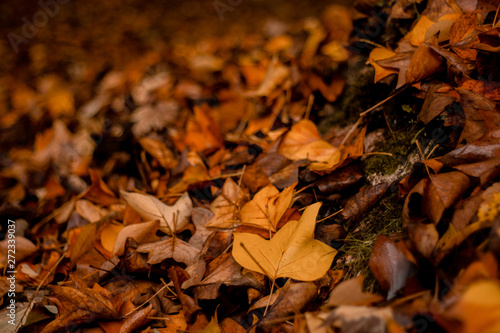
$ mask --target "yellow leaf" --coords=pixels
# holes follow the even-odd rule
[[[270,184],[265,187],[256,194],[252,200],[244,205],[241,210],[241,224],[248,225],[273,231],[275,232],[279,221],[287,209],[291,206],[293,197],[294,190],[296,183],[291,186],[286,188],[280,193],[277,188]]]
[[[116,240],[119,233],[123,228],[125,226],[121,225],[123,224],[109,223],[104,228],[101,233],[101,243],[104,249],[111,253],[113,250],[115,243]]]
[[[235,233],[233,249],[233,255],[236,261],[245,268],[264,274],[272,279],[287,277],[303,281],[311,281],[321,278],[329,269],[337,251],[324,243],[313,238],[316,219],[321,203],[316,203],[307,207],[299,221],[290,221],[274,235],[273,239],[267,240],[258,235],[246,233]]]
[[[413,46],[418,46],[422,44],[425,40],[427,30],[435,23],[423,14],[417,23],[413,28],[407,35],[406,38],[408,38],[410,42]]]
[[[461,320],[464,325],[463,333],[469,333],[480,332],[491,333],[500,331],[500,286],[497,281],[489,280],[482,280],[470,285],[459,300],[448,313],[454,318]]]
[[[392,74],[397,74],[398,70],[393,68],[383,67],[376,63],[379,60],[387,59],[393,57],[396,53],[386,48],[377,47],[371,51],[369,56],[368,63],[372,65],[375,69],[374,82],[375,83],[388,76]]]
[[[292,160],[296,160],[307,159],[313,162],[308,167],[310,170],[317,171],[329,169],[340,161],[340,150],[327,142],[322,140],[314,123],[309,120],[302,120],[292,126],[292,127],[283,140],[278,149],[278,153]]]
[[[148,241],[156,241],[158,237],[156,236],[156,232],[158,228],[159,223],[156,221],[151,221],[149,222],[139,223],[126,226],[120,230],[116,237],[115,242],[113,248],[113,255],[117,255],[119,256],[123,255],[124,251],[125,244],[128,237],[133,238],[136,242],[140,243]]]
[[[485,196],[485,201],[481,205],[478,210],[477,214],[478,218],[478,222],[487,224],[491,224],[500,213],[500,193],[492,193],[491,196]],[[491,186],[492,190],[494,188],[499,191],[500,187],[500,183],[496,183]]]
[[[324,54],[328,56],[334,61],[338,62],[342,62],[347,60],[349,55],[347,51],[339,41],[335,40],[323,46],[321,50],[323,54]]]

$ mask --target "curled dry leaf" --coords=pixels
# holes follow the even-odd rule
[[[387,292],[387,298],[390,299],[394,297],[397,291],[406,285],[406,281],[413,273],[415,268],[412,262],[407,259],[401,250],[401,246],[405,246],[402,244],[397,244],[388,237],[383,235],[379,235],[376,240],[370,257],[370,267],[380,285],[385,292]],[[405,252],[410,253],[407,249]]]
[[[303,281],[311,281],[321,278],[329,268],[337,251],[329,246],[313,238],[316,219],[321,203],[316,203],[307,207],[299,221],[290,221],[273,236],[269,241],[257,235],[245,233],[236,233],[234,237],[233,254],[236,261],[245,268],[264,274],[272,279],[287,277]]]
[[[188,193],[186,192],[171,206],[167,205],[152,195],[121,191],[122,195],[128,204],[146,220],[159,220],[160,224],[159,229],[169,235],[175,233],[185,227],[189,222],[189,217],[191,216],[193,205]]]

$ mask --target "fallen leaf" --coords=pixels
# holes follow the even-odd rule
[[[158,230],[159,224],[157,221],[151,221],[149,222],[139,223],[123,227],[118,233],[113,244],[112,254],[119,256],[123,255],[125,248],[125,243],[128,237],[132,238],[139,243],[152,242],[157,240],[156,231]]]
[[[406,39],[407,37],[412,45],[417,47],[421,45],[425,40],[426,35],[427,31],[434,23],[434,22],[424,15],[422,15],[410,32],[405,36]]]
[[[266,316],[259,322],[259,326],[265,327],[278,318],[283,318],[300,311],[307,306],[307,304],[316,298],[318,293],[318,286],[312,282],[296,282],[292,280],[288,280],[283,288],[279,289],[274,295],[278,294],[277,297]]]
[[[252,234],[236,233],[233,246],[233,256],[238,263],[249,269],[266,275],[272,279],[283,277],[288,277],[303,281],[312,281],[321,278],[329,268],[337,251],[323,243],[313,239],[315,220],[321,203],[317,203],[307,207],[299,221],[290,221],[269,240],[266,240],[260,236]]]
[[[375,70],[374,83],[376,83],[386,77],[392,74],[397,74],[398,70],[394,68],[388,67],[383,67],[377,63],[380,60],[387,59],[392,57],[396,55],[396,53],[386,48],[377,47],[370,52],[369,57],[367,63],[373,66]]]
[[[441,67],[443,61],[441,57],[433,51],[431,47],[426,43],[419,46],[415,52],[412,57],[406,73],[406,84],[412,84],[421,81],[421,80],[430,76],[437,72]]]
[[[162,202],[152,195],[121,191],[122,195],[128,204],[146,220],[160,220],[159,229],[169,235],[177,232],[186,226],[189,222],[193,206],[190,198],[187,192],[186,192],[178,199],[174,205],[169,206]]]
[[[165,146],[165,144],[159,140],[147,137],[145,137],[138,140],[139,143],[143,148],[146,151],[158,161],[162,167],[166,169],[170,169],[174,168],[177,164],[177,160],[171,150]]]
[[[415,266],[405,256],[395,242],[388,237],[383,235],[378,235],[372,250],[369,263],[371,271],[374,273],[375,277],[380,284],[382,288],[387,294],[387,299],[391,299],[395,297],[397,292],[406,285],[406,280],[415,272]]]
[[[239,213],[239,210],[248,199],[248,193],[246,189],[239,186],[229,177],[225,182],[222,188],[222,192],[210,205],[211,211],[216,215],[207,223],[206,227],[229,228],[234,227],[239,221],[238,217]]]
[[[54,295],[51,299],[56,303],[59,311],[59,316],[45,327],[41,332],[48,333],[56,332],[69,326],[90,322],[101,319],[118,319],[120,315],[111,302],[93,289],[85,287],[78,288],[62,286],[50,286]]]
[[[376,302],[380,301],[384,299],[381,295],[374,294],[363,291],[363,283],[364,277],[361,275],[342,282],[337,285],[329,295],[327,306],[354,305],[369,305]]]
[[[294,189],[296,184],[284,189],[281,193],[274,186],[270,184],[255,194],[254,198],[243,206],[240,212],[241,220],[241,224],[260,228],[276,232],[278,223],[285,212],[292,204]]]
[[[310,170],[317,171],[329,169],[336,164],[340,162],[340,150],[325,141],[322,140],[314,123],[309,120],[301,120],[293,126],[285,136],[278,149],[278,153],[293,161],[307,159],[312,162],[308,167]]]
[[[173,258],[175,261],[184,263],[188,266],[194,263],[199,254],[199,250],[180,239],[170,238],[169,239],[156,242],[143,244],[138,246],[137,252],[142,253],[148,253],[148,264],[157,264],[168,258]]]
[[[463,332],[469,333],[478,332],[492,333],[500,331],[500,286],[497,280],[483,280],[471,284],[453,307],[446,312],[446,315],[456,319],[463,323]]]

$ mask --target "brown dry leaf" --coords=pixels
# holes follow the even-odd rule
[[[180,301],[188,323],[194,322],[195,318],[195,314],[201,310],[198,304],[189,296],[182,292],[181,286],[189,277],[187,273],[181,268],[177,266],[173,266],[168,269],[168,274],[170,278],[174,285],[177,297]]]
[[[225,253],[213,260],[217,264],[214,270],[209,273],[198,285],[224,284],[230,286],[247,286],[262,291],[264,290],[264,286],[251,274],[242,274],[242,267],[238,264],[230,253]]]
[[[318,293],[318,286],[312,282],[296,282],[290,279],[289,279],[283,288],[279,289],[276,293],[277,297],[265,318],[259,322],[259,326],[266,326],[270,324],[275,320],[279,318],[283,318],[300,311],[310,302],[316,298]]]
[[[280,154],[276,153],[264,153],[259,155],[253,164],[249,165],[245,170],[245,172],[243,175],[243,182],[248,189],[253,193],[257,192],[258,189],[267,185],[270,183],[269,177],[273,174],[277,172],[287,165],[290,161],[285,157]]]
[[[352,305],[369,305],[376,302],[380,301],[384,299],[381,295],[374,294],[363,291],[363,283],[364,277],[361,275],[342,282],[336,286],[330,294],[327,305],[329,306]]]
[[[59,312],[59,316],[45,327],[42,331],[44,333],[51,333],[60,331],[69,325],[87,323],[101,319],[119,319],[120,315],[111,302],[95,290],[85,287],[80,287],[50,286],[54,296],[50,298],[57,305]]]
[[[169,239],[156,242],[139,245],[136,252],[143,253],[148,253],[148,264],[156,264],[168,258],[173,258],[175,261],[184,263],[188,266],[194,263],[200,252],[198,249],[179,239],[169,238]]]
[[[205,227],[228,228],[234,227],[239,220],[238,217],[239,210],[248,199],[248,191],[244,188],[240,187],[229,177],[225,182],[222,188],[222,192],[210,205],[210,209],[216,215],[208,223]]]
[[[427,92],[425,99],[417,119],[421,121],[425,124],[427,124],[440,114],[450,105],[454,102],[456,98],[450,96],[445,93],[441,93],[437,92],[439,89],[443,88],[444,84],[433,84]]]
[[[443,61],[441,57],[433,51],[431,47],[426,43],[419,46],[413,55],[410,62],[406,75],[406,84],[412,84],[430,76],[438,71],[441,67]]]
[[[287,158],[294,161],[307,159],[313,162],[307,167],[311,170],[318,171],[329,169],[340,162],[340,150],[327,142],[322,140],[314,123],[309,120],[301,120],[293,126],[283,139],[278,149],[278,152]]]
[[[363,178],[363,174],[361,172],[358,167],[356,167],[352,166],[345,167],[330,174],[322,178],[318,181],[316,183],[317,188],[323,193],[329,193],[340,192],[344,189],[356,184]]]
[[[149,316],[153,317],[156,313],[156,310],[151,307],[153,307],[151,304],[146,307],[137,311],[136,311],[127,318],[119,321],[99,322],[99,326],[107,333],[133,333],[139,328],[143,326],[152,319],[147,318]],[[120,314],[124,315],[134,310],[135,308],[134,304],[128,300],[124,305],[120,307]]]
[[[236,261],[244,267],[266,275],[272,279],[287,277],[303,281],[312,281],[321,278],[329,268],[337,251],[324,243],[313,239],[316,216],[322,203],[317,203],[307,207],[299,221],[290,221],[273,236],[269,241],[257,235],[244,233],[236,233],[234,237],[233,254]]]
[[[186,192],[171,206],[167,205],[151,195],[121,191],[122,195],[129,205],[145,219],[148,221],[153,220],[157,220],[160,222],[159,229],[165,233],[171,235],[183,229],[189,222],[193,206],[192,202],[187,192]]]
[[[388,237],[383,235],[378,235],[371,253],[369,264],[371,269],[382,288],[387,294],[387,299],[392,299],[400,289],[406,285],[406,280],[414,273],[415,267],[412,262],[408,260],[400,248],[401,244],[398,245]]]
[[[242,207],[240,212],[241,224],[269,230],[275,232],[279,221],[288,208],[292,205],[294,190],[296,184],[286,188],[280,193],[277,188],[270,184],[257,193],[252,200],[247,203]]]
[[[455,21],[450,30],[450,44],[455,44],[461,42],[471,35],[475,30],[479,32],[484,30],[482,28],[478,23],[477,11],[469,14],[464,14]],[[467,60],[475,61],[477,55],[477,51],[473,47],[475,43],[479,42],[477,35],[473,37],[473,42],[465,49],[461,47],[452,47],[453,51],[463,58]]]
[[[429,219],[425,215],[422,208],[422,198],[429,179],[424,178],[415,185],[406,198],[403,208],[403,222],[408,232],[410,239],[417,250],[420,253],[425,257],[429,259],[439,239],[439,234],[434,224],[432,223],[428,223]]]
[[[440,220],[444,210],[452,206],[470,186],[470,180],[466,175],[458,171],[451,172],[435,175],[429,175],[430,181],[427,185],[424,195],[422,209],[429,217],[436,226]]]
[[[106,184],[102,179],[98,171],[93,169],[89,169],[89,172],[91,180],[91,185],[85,192],[82,196],[83,198],[91,201],[97,204],[107,206],[118,203],[119,201],[113,192]]]
[[[140,144],[143,148],[146,151],[158,161],[162,167],[166,169],[170,169],[174,168],[177,164],[177,160],[171,150],[165,146],[165,144],[159,140],[147,137],[145,137],[138,140]]]
[[[206,241],[214,232],[206,228],[206,227],[209,222],[215,215],[209,210],[205,208],[199,207],[195,207],[192,212],[192,221],[195,226],[196,230],[188,242],[191,245],[200,250],[202,249]]]

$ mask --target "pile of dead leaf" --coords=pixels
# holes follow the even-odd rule
[[[368,1],[357,2],[356,9],[337,4],[325,8],[320,18],[309,17],[293,23],[270,19],[259,33],[233,32],[191,43],[178,39],[169,40],[170,47],[149,51],[122,66],[107,66],[101,57],[73,64],[64,76],[48,67],[46,44],[33,45],[26,60],[37,75],[35,84],[9,73],[2,77],[1,102],[5,110],[0,111],[2,142],[10,145],[0,155],[1,221],[4,232],[9,219],[15,222],[15,299],[9,294],[8,237],[0,242],[2,331],[41,332],[257,332],[431,332],[499,332],[500,286],[498,267],[500,255],[500,92],[498,58],[500,43],[498,1],[397,1],[378,6]],[[367,62],[360,74],[369,73],[375,79],[362,89],[393,89],[392,94],[371,97],[380,104],[357,112],[354,123],[346,125],[347,116],[323,133],[316,126],[324,117],[335,117],[355,85],[351,69],[360,58]],[[400,168],[389,174],[366,175],[362,170],[373,155],[392,155],[378,150],[376,142],[395,134],[394,124],[410,132],[415,152],[402,158]],[[366,216],[377,203],[388,197],[401,200],[402,229],[377,235]],[[364,260],[376,281],[367,292],[344,246],[369,229],[373,238],[364,245],[370,253]],[[16,305],[15,326],[4,322],[12,298]],[[394,103],[412,104],[416,112],[403,117]],[[149,29],[144,17],[129,29],[137,32]],[[26,137],[15,144],[22,128]],[[388,116],[387,103],[397,110]],[[381,33],[369,33],[374,24]],[[110,31],[103,38],[115,38]]]

